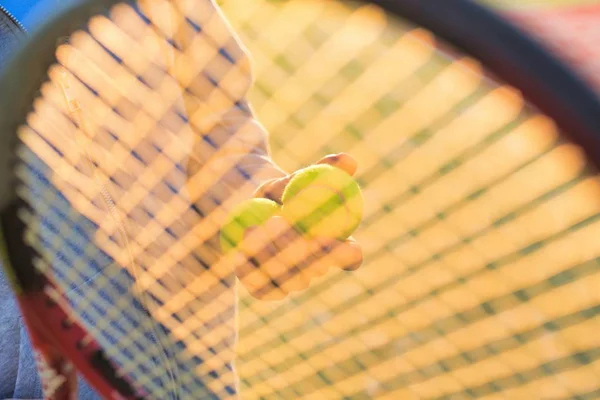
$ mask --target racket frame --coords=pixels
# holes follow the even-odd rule
[[[70,319],[67,312],[69,308],[64,299],[51,297],[51,293],[59,293],[54,283],[37,271],[33,265],[32,256],[35,252],[23,241],[24,225],[18,221],[16,209],[27,206],[16,195],[16,177],[12,175],[12,168],[17,162],[16,148],[19,144],[17,129],[25,120],[39,91],[40,85],[47,80],[47,70],[56,61],[55,48],[78,29],[84,29],[89,19],[96,15],[106,15],[112,5],[133,1],[111,0],[86,0],[68,8],[33,33],[8,64],[0,81],[0,215],[5,244],[3,265],[10,280],[34,346],[45,356],[46,362],[68,368],[66,360],[70,360],[79,371],[103,397],[115,399],[130,399],[141,398],[129,382],[119,377],[97,343],[89,339],[81,325]],[[582,146],[596,167],[600,167],[600,105],[594,92],[578,77],[557,59],[513,25],[483,7],[468,0],[374,0],[366,3],[375,4],[398,17],[429,30],[440,38],[482,62],[488,70],[506,83],[522,90],[524,96],[542,112],[553,118],[572,141]],[[69,399],[73,376],[66,370],[67,386],[59,391],[56,398]],[[98,358],[103,374],[91,361],[94,357]]]

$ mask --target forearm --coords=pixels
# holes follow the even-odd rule
[[[267,132],[249,112],[242,113],[238,110],[233,110],[221,118],[218,124],[200,139],[196,141],[188,167],[193,201],[203,214],[208,215],[219,207],[226,210],[240,202],[253,196],[254,192],[266,182],[285,176],[287,174],[272,160],[269,149]]]
[[[197,101],[191,101],[187,107],[190,121],[197,136],[187,168],[193,202],[201,205],[201,212],[206,215],[217,209],[224,210],[244,199],[251,198],[256,189],[266,182],[286,175],[284,171],[274,163],[270,155],[268,141],[268,134],[252,113],[247,98],[253,82],[250,57],[233,30],[219,11],[215,0],[208,0],[200,8],[203,14],[198,16],[199,21],[210,21],[211,28],[203,31],[205,35],[210,36],[211,42],[225,44],[214,57],[219,59],[220,74],[216,75],[213,70],[214,61],[207,61],[206,74],[219,82],[211,92],[198,94],[204,102],[199,108]],[[219,52],[226,48],[227,58]]]

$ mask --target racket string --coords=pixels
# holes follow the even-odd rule
[[[127,232],[113,200],[102,183],[98,182],[98,178],[96,174],[96,170],[85,146],[78,145],[79,149],[83,149],[84,156],[89,162],[90,171],[98,185],[99,190],[109,212],[110,217],[114,220],[114,224],[117,226],[118,234],[122,239],[122,247],[126,249],[129,257],[129,270],[133,269],[133,278],[135,290],[139,295],[139,301],[141,302],[144,312],[150,314],[149,306],[144,292],[138,288],[139,278],[138,274],[139,268],[130,250],[129,238]],[[174,370],[178,366],[173,366],[168,357],[166,347],[162,338],[162,332],[157,331],[155,323],[148,318],[142,318],[146,323],[147,328],[151,330],[154,338],[162,348],[159,352],[162,364],[166,366],[171,384],[169,398],[179,399],[177,379],[178,373]],[[81,132],[89,138],[91,134],[86,130],[85,121],[82,117],[79,103],[73,104],[78,100],[70,98],[67,87],[62,83],[61,88],[65,96],[65,100],[69,106],[69,114],[77,127],[79,127]]]
[[[293,312],[294,308],[290,306],[291,307],[282,307],[277,309],[277,313],[269,313],[262,315],[262,319],[258,319],[256,323],[248,325],[248,330],[244,330],[245,326],[242,326],[242,331],[241,336],[244,337],[244,332],[249,332],[251,331],[255,333],[257,328],[261,327],[264,329],[269,329],[270,331],[274,331],[273,325],[275,320],[278,318],[283,320],[284,313],[289,312],[287,313]],[[309,306],[309,300],[318,293],[320,294],[324,292],[317,291],[312,291],[318,288],[318,286],[311,289],[311,293],[305,296],[298,296],[296,299],[295,306],[298,306],[298,302],[304,306],[303,310],[297,313],[301,313],[303,312],[310,315],[310,312],[307,310]],[[265,334],[268,337],[273,337],[273,342],[266,341],[263,343],[270,343],[272,348],[276,348],[280,349],[283,344],[277,341],[277,332],[267,335],[266,331]],[[293,147],[291,145],[289,148],[281,150],[280,151],[281,157],[288,157],[287,151],[293,151]],[[362,235],[365,240],[373,240],[373,236],[369,236],[375,234],[375,232],[369,232]],[[327,288],[330,290],[333,281],[329,280],[323,283],[322,288]],[[246,357],[241,357],[242,359],[249,360],[253,360],[258,357],[258,353],[252,353],[252,356]],[[259,52],[263,49],[268,48],[266,44],[263,48],[261,43],[256,43],[256,48],[257,46]],[[250,305],[254,305],[258,309],[260,309],[259,304],[249,299],[247,299]],[[249,320],[253,319],[249,314],[252,312],[258,312],[254,309],[246,314]],[[243,32],[245,21],[242,21],[239,25]],[[260,118],[261,115],[261,111],[260,107],[257,107],[257,111]],[[277,150],[280,150],[275,147],[276,152],[274,156],[277,157],[278,155]],[[251,45],[250,51],[254,54],[255,48],[254,50]],[[256,348],[256,341],[251,341],[255,344],[252,347]],[[540,153],[540,158],[543,157],[545,153]],[[260,357],[267,357],[263,352]],[[388,250],[394,247],[392,243],[388,249]],[[400,207],[405,204],[399,204],[395,207]],[[398,253],[402,253],[402,250],[407,251],[403,249],[401,250],[399,249]],[[285,334],[282,334],[282,337],[289,337]],[[383,229],[382,225],[379,225],[378,228]],[[301,327],[298,327],[299,331],[303,331]],[[383,179],[381,180],[384,182],[390,182]],[[515,170],[514,173],[518,173],[519,170]],[[268,323],[262,322],[266,320],[270,322]],[[235,8],[236,6],[232,4],[232,8]],[[268,348],[265,344],[264,350]],[[302,302],[302,300],[306,300],[306,303]],[[308,327],[305,331],[303,332],[308,332]],[[382,215],[386,212],[381,211]],[[274,345],[278,342],[279,346]],[[250,387],[256,387],[254,384]],[[256,98],[260,98],[257,94]],[[310,302],[310,306],[314,305]],[[495,153],[498,154],[505,154],[503,153]],[[415,241],[412,241],[413,246]],[[381,142],[386,143],[385,140]],[[360,235],[359,233],[359,239],[361,239]],[[339,279],[342,281],[343,277]],[[328,348],[325,345],[324,348]],[[351,152],[353,154],[357,153]],[[369,184],[371,182],[366,182]],[[366,189],[368,192],[368,187]],[[373,291],[377,292],[376,290]]]
[[[597,326],[595,284],[598,253],[587,238],[597,229],[598,206],[592,200],[597,194],[598,180],[583,169],[582,155],[556,140],[557,133],[548,121],[523,111],[523,100],[481,78],[482,70],[470,62],[443,58],[429,36],[401,25],[398,31],[376,9],[364,8],[354,12],[336,2],[301,1],[278,5],[255,0],[243,4],[230,0],[223,7],[254,57],[258,83],[250,97],[260,119],[275,138],[274,158],[292,170],[341,145],[358,158],[362,170],[358,173],[371,209],[357,237],[365,248],[366,266],[352,275],[331,272],[308,291],[274,306],[255,301],[242,291],[238,361],[242,389],[266,398],[293,398],[315,395],[353,398],[487,396],[500,389],[517,396],[534,393],[536,385],[549,383],[551,393],[593,393],[592,388],[574,388],[565,377],[579,365],[591,376],[598,375],[593,341],[574,346],[572,332],[590,332]],[[199,375],[215,392],[228,393],[229,355],[220,361],[211,351],[231,349],[227,334],[217,335],[220,311],[230,309],[226,298],[231,285],[217,256],[194,254],[196,246],[209,242],[218,229],[222,203],[206,214],[203,206],[187,227],[176,221],[197,197],[172,192],[168,183],[179,189],[188,178],[178,167],[188,142],[177,141],[183,136],[176,112],[198,108],[192,96],[177,93],[177,85],[188,81],[197,69],[176,52],[186,50],[181,39],[164,52],[165,38],[198,34],[187,25],[175,24],[192,3],[161,1],[143,6],[160,8],[152,20],[122,7],[110,17],[116,28],[103,16],[90,23],[90,35],[78,34],[72,41],[86,67],[74,72],[72,87],[86,101],[96,135],[91,156],[124,218],[135,225],[130,246],[144,273],[135,279],[138,291],[153,296],[151,309],[180,350],[173,351],[182,396],[200,392]],[[118,284],[103,276],[117,275],[127,258],[115,235],[119,225],[102,218],[100,194],[85,188],[86,174],[75,173],[76,157],[53,180],[76,209],[98,225],[92,242],[117,261],[83,287],[114,289],[108,299],[69,288],[81,304],[81,314],[91,305],[101,309],[134,300],[118,297]],[[166,395],[163,385],[144,369],[150,355],[124,354],[112,353],[153,395]],[[69,257],[58,260],[61,238],[54,241],[46,255],[53,270],[85,271],[84,258],[69,249]],[[55,111],[35,107],[42,119],[52,115],[55,126],[33,133],[45,137],[65,126],[56,115],[64,112],[47,89],[45,100]],[[123,330],[109,326],[122,312],[118,306],[113,313],[92,315],[89,321],[106,319],[93,336],[123,335]],[[110,43],[115,45],[105,69],[115,76],[85,75],[102,59],[94,52]],[[194,175],[200,192],[213,186],[219,175],[204,164]],[[213,97],[219,105],[236,105],[232,98],[249,84],[233,74],[230,94]],[[117,46],[120,28],[147,47],[127,54]],[[142,330],[131,322],[127,336],[119,339],[119,348],[146,343]],[[39,215],[52,215],[54,228],[34,233],[40,239],[65,228],[60,213],[37,207]],[[208,130],[221,115],[213,109],[203,109],[196,125]],[[125,126],[114,130],[115,115],[143,126],[134,136]],[[561,308],[550,299],[562,294],[580,299]],[[196,309],[214,294],[209,317]],[[137,175],[125,168],[127,160],[150,173]],[[72,284],[83,283],[90,274],[71,275]],[[118,147],[110,147],[111,131],[119,134]],[[42,160],[58,168],[60,156]],[[196,277],[188,271],[207,268],[212,270]],[[581,250],[570,257],[564,251],[572,246]],[[51,142],[56,155],[67,147]],[[223,70],[223,63],[216,62],[210,71]],[[42,154],[42,142],[29,141]],[[210,88],[203,79],[195,89]],[[145,146],[138,159],[131,153]],[[211,21],[196,22],[206,30]],[[216,326],[203,327],[207,317]],[[211,144],[199,152],[211,153]],[[343,41],[353,37],[352,47]],[[377,76],[390,76],[386,83]],[[389,65],[403,65],[392,71]]]

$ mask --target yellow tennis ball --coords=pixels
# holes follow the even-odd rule
[[[247,229],[262,225],[270,218],[278,214],[281,208],[279,204],[268,199],[260,198],[253,198],[240,203],[230,212],[227,219],[220,232],[220,243],[223,251],[227,252],[237,247],[242,240]]]
[[[282,197],[282,205],[281,215],[298,230],[310,237],[322,237],[343,240],[350,236],[358,227],[362,219],[364,202],[361,190],[357,182],[346,172],[338,168],[323,164],[305,168],[295,175],[286,187]]]

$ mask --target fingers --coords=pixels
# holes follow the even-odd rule
[[[348,271],[353,271],[357,269],[362,265],[363,259],[362,247],[353,239],[345,241],[329,240],[320,239],[312,242],[314,246],[320,246],[320,250],[312,249],[312,255],[319,263],[322,262],[327,266],[327,271],[331,268],[336,268]]]
[[[306,242],[287,221],[280,217],[273,217],[262,226],[246,232],[246,236],[239,248],[248,261],[236,267],[236,274],[242,283],[253,296],[262,300],[279,300],[291,293],[306,289],[310,282],[299,268],[298,259],[305,257],[308,253]]]
[[[358,165],[357,161],[353,157],[346,153],[338,153],[340,154],[329,155],[323,158],[316,163],[319,164],[327,164],[339,168],[343,170],[352,176],[356,173]]]
[[[352,239],[342,242],[328,239],[308,240],[301,235],[286,221],[280,217],[274,217],[260,227],[248,230],[244,240],[240,245],[240,251],[243,255],[242,260],[236,270],[236,274],[242,283],[254,297],[263,300],[278,300],[282,299],[291,293],[306,289],[312,281],[324,275],[332,268],[338,268],[343,270],[352,271],[360,267],[363,257],[361,247]]]
[[[339,264],[342,269],[346,271],[355,271],[361,267],[363,262],[363,253],[362,248],[359,243],[352,239],[347,241],[343,243],[344,248],[341,250],[344,255],[343,260],[340,260]]]

